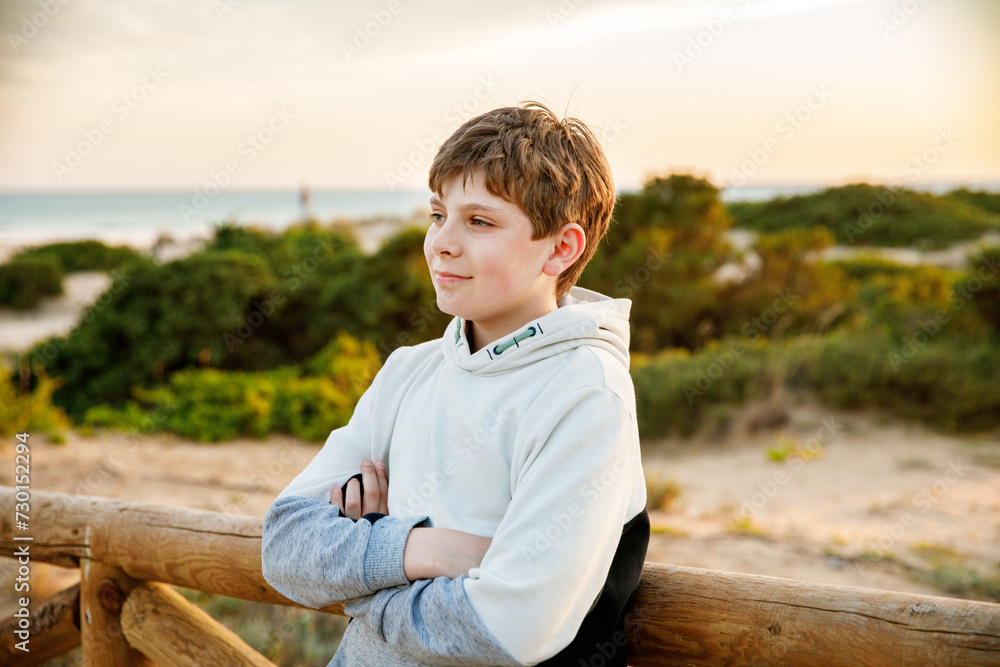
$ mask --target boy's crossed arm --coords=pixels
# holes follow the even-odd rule
[[[461,575],[467,575],[472,568],[479,567],[492,539],[452,529],[435,527],[418,527],[411,530],[406,541],[403,557],[403,568],[407,580],[430,579],[442,576],[454,579]],[[348,481],[344,488],[335,487],[331,490],[330,501],[344,516],[356,520],[368,514],[387,514],[388,480],[383,461],[373,463],[367,459],[362,462],[360,484],[355,477]]]

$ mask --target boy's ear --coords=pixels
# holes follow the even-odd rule
[[[586,246],[586,236],[582,227],[577,223],[566,223],[551,238],[554,249],[546,261],[543,271],[546,275],[557,276],[574,263],[582,254]]]

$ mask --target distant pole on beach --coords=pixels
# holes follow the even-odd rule
[[[308,220],[312,219],[311,199],[311,192],[309,186],[304,184],[300,189],[300,201],[302,212],[302,220]]]

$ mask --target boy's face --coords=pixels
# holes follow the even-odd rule
[[[441,197],[431,197],[432,221],[425,238],[424,251],[437,297],[437,304],[443,312],[472,321],[475,347],[480,347],[516,330],[526,323],[556,309],[555,276],[548,274],[553,271],[550,260],[555,244],[553,238],[533,240],[531,222],[518,205],[488,193],[478,174],[468,179],[463,188],[461,175],[449,179],[442,188]]]

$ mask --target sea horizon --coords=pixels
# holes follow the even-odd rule
[[[357,225],[364,244],[370,246],[408,221],[420,221],[427,211],[428,191],[378,190],[310,190],[305,201],[300,190],[258,190],[243,191],[146,190],[0,192],[0,245],[8,249],[54,242],[93,239],[107,243],[149,247],[164,237],[179,242],[210,237],[215,227],[225,222],[266,228],[278,231],[311,218],[325,225],[339,220]],[[821,191],[830,185],[792,185],[731,187],[721,191],[720,199],[725,202],[766,200],[781,196],[794,196]],[[906,186],[940,195],[958,187],[1000,192],[1000,182],[948,183]]]

